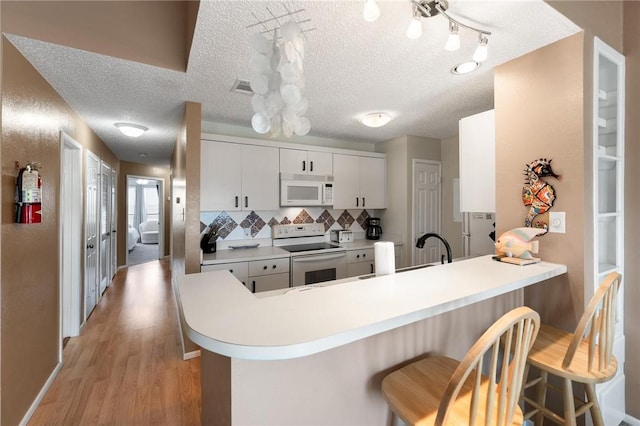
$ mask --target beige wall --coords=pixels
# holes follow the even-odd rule
[[[521,199],[524,163],[544,157],[553,159],[554,170],[563,176],[561,180],[548,179],[549,183],[555,188],[557,196],[553,210],[567,212],[567,234],[548,234],[540,238],[540,257],[568,265],[569,274],[542,286],[534,286],[525,291],[525,302],[538,311],[545,322],[573,329],[583,310],[584,296],[584,261],[583,248],[585,223],[583,162],[584,150],[583,111],[583,37],[580,33],[500,66],[495,71],[496,147],[496,235],[512,228],[523,226],[527,210]]]
[[[623,52],[626,57],[626,130],[625,208],[625,274],[624,280],[625,302],[626,373],[626,412],[636,418],[640,418],[640,367],[637,354],[640,353],[640,311],[640,265],[638,261],[638,253],[640,253],[640,226],[637,220],[640,204],[640,172],[638,166],[640,158],[640,96],[640,2],[624,2],[624,47]]]
[[[185,72],[195,24],[199,2],[193,1],[2,1],[2,11],[15,17],[11,22],[7,22],[4,28],[5,32],[89,51]]]
[[[0,385],[2,392],[0,423],[8,425],[17,424],[23,417],[58,362],[59,338],[59,229],[60,131],[64,131],[118,170],[119,163],[116,157],[11,44],[3,38],[2,55],[2,143],[1,147],[2,169],[2,183],[1,288],[2,312],[1,316]],[[42,224],[13,224],[14,205],[15,161],[25,164],[31,160],[42,163],[43,197]],[[8,16],[3,12],[3,25]]]
[[[172,213],[171,218],[171,249],[172,277],[176,277],[184,274],[200,272],[200,249],[199,245],[200,223],[200,172],[201,104],[186,101],[183,123],[171,160]],[[196,352],[199,348],[187,338],[183,327],[182,334],[184,341],[184,353]]]
[[[450,244],[452,252],[454,258],[462,257],[462,222],[453,222],[453,204],[454,200],[453,187],[453,179],[459,178],[459,141],[457,136],[449,139],[443,140],[441,142],[442,180],[442,233]]]
[[[159,198],[163,207],[164,223],[164,234],[163,256],[169,255],[170,242],[170,212],[171,202],[166,198],[170,196],[170,171],[169,167],[162,167],[122,161],[120,164],[120,171],[118,176],[117,203],[119,210],[117,219],[119,232],[118,237],[117,249],[119,266],[126,264],[127,216],[126,202],[127,194],[127,176],[140,176],[156,178],[163,181],[164,194]]]

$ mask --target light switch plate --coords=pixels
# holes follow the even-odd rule
[[[549,212],[549,233],[566,233],[566,212]]]

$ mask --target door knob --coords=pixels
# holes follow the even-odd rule
[[[88,245],[87,246],[88,249],[93,249],[94,247],[94,245],[92,244],[90,244]]]

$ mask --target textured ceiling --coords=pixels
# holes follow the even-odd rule
[[[408,134],[442,139],[456,135],[459,118],[493,107],[493,67],[579,31],[577,27],[542,1],[478,1],[450,0],[449,12],[461,21],[491,31],[488,60],[474,73],[462,76],[452,75],[449,69],[471,57],[476,45],[476,34],[460,29],[462,48],[454,53],[443,49],[447,36],[447,20],[439,16],[424,21],[424,34],[419,40],[409,40],[404,33],[411,15],[411,2],[403,1],[380,2],[381,16],[375,23],[365,22],[362,17],[362,1],[305,1],[285,2],[291,10],[305,9],[295,17],[312,20],[305,28],[316,28],[306,33],[305,77],[312,136],[360,142],[377,142]],[[258,1],[203,1],[200,6],[187,72],[179,72],[16,36],[7,37],[122,160],[153,164],[168,164],[182,117],[184,101],[201,102],[204,121],[249,127],[252,113],[249,96],[229,91],[236,79],[248,79],[248,64],[251,51],[248,38],[255,31],[246,27],[268,17],[267,7],[276,14],[283,10],[283,3]],[[357,120],[361,114],[374,111],[387,111],[397,116],[388,126],[377,129],[364,128]],[[148,126],[149,132],[135,140],[122,136],[112,123],[128,121]]]

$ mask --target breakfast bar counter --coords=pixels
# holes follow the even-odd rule
[[[378,277],[335,284],[331,282],[255,295],[250,292],[226,270],[181,276],[177,281],[177,295],[189,338],[201,346],[202,404],[202,424],[231,425],[384,425],[388,423],[388,410],[379,390],[381,378],[401,363],[430,352],[460,358],[487,327],[501,315],[516,306],[522,305],[522,288],[549,279],[564,285],[567,269],[565,265],[544,262],[523,267],[494,261],[490,255],[452,263]]]

